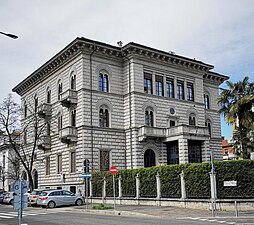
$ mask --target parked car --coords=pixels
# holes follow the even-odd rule
[[[12,204],[13,204],[14,201],[13,192],[7,192],[3,199],[3,203]]]
[[[75,195],[75,194],[69,191],[65,190],[44,190],[46,191],[42,191],[37,201],[37,205],[39,205],[44,206],[49,208],[53,208],[57,206],[70,205],[77,205],[79,206],[83,204],[84,202],[84,197],[79,195]]]
[[[3,201],[4,196],[8,193],[6,192],[1,192],[0,195],[0,203],[4,202]]]
[[[41,193],[43,190],[38,190],[36,189],[33,191],[32,192],[29,196],[28,198],[28,202],[32,205],[36,205],[37,203],[38,198]]]

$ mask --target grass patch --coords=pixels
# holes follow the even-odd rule
[[[101,204],[93,206],[93,209],[100,210],[114,209],[113,208],[112,206],[105,206],[105,205],[101,203]]]

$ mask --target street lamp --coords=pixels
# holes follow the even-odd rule
[[[5,33],[0,31],[0,34],[2,34],[9,37],[13,39],[17,39],[19,37],[13,34]]]

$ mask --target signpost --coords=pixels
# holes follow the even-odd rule
[[[114,202],[114,211],[116,207],[115,208],[116,203],[115,192],[115,179],[114,178],[117,173],[117,168],[115,166],[111,166],[110,169],[110,173],[112,174],[113,178],[113,188]]]
[[[84,179],[86,179],[85,186],[85,191],[86,193],[85,192],[86,200],[86,209],[88,209],[88,179],[92,177],[92,174],[89,173],[89,165],[90,163],[88,159],[85,159],[83,163],[84,165],[84,174],[83,174],[80,176]]]
[[[14,209],[18,209],[18,211],[19,225],[21,224],[22,220],[22,209],[27,207],[27,194],[29,185],[28,181],[21,179],[19,179],[15,181],[13,185],[14,197],[14,202],[13,207]]]

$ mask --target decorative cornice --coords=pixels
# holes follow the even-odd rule
[[[208,78],[209,76],[213,76],[215,80],[218,79],[223,82],[225,80],[225,76],[213,73],[209,72],[209,70],[213,69],[213,66],[196,60],[181,56],[175,54],[171,52],[166,52],[131,42],[121,48],[104,43],[84,38],[85,37],[78,37],[63,49],[30,75],[11,90],[22,96],[26,92],[48,77],[57,70],[69,61],[75,57],[83,53],[88,54],[95,50],[96,54],[108,56],[118,58],[122,60],[126,57],[130,58],[135,56],[140,57],[145,57],[152,60],[160,61],[164,63],[179,66],[188,69],[193,69],[200,72],[205,73],[204,78]]]
[[[219,84],[221,84],[225,81],[229,79],[229,77],[215,72],[209,71],[203,75],[203,78],[210,81],[215,82]]]

